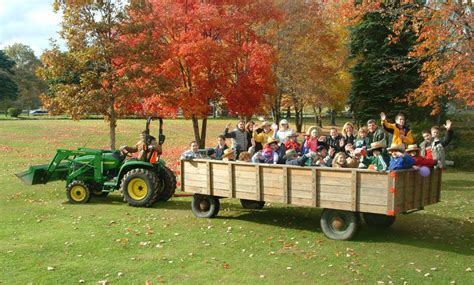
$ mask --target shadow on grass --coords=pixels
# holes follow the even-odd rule
[[[421,213],[406,215],[399,215],[395,223],[392,227],[383,229],[375,229],[368,226],[361,220],[359,231],[352,241],[353,242],[368,243],[396,244],[449,252],[470,256],[474,255],[472,247],[471,239],[474,232],[474,225],[459,219],[444,217],[431,214]],[[239,220],[262,224],[313,232],[321,232],[320,221],[321,213],[321,209],[305,208],[270,208],[254,211],[234,208],[230,208],[240,212],[238,215],[228,216],[221,215],[215,218]]]
[[[449,252],[470,256],[474,254],[470,240],[474,233],[474,225],[459,219],[444,217],[420,212],[415,214],[397,216],[397,220],[392,227],[385,229],[377,229],[371,228],[364,224],[361,218],[361,224],[358,233],[351,242],[368,243],[396,244]],[[241,208],[239,204],[222,199],[221,204],[221,210],[215,219],[242,221],[304,231],[321,233],[320,220],[322,209],[298,207],[267,207],[261,210],[249,210]],[[166,202],[158,202],[149,209],[150,211],[163,209],[172,210],[179,210],[191,212],[191,197],[187,198],[172,199]],[[109,195],[109,197],[93,197],[89,203],[93,205],[118,205],[122,207],[126,207],[120,195]]]

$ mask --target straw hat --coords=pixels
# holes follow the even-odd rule
[[[311,126],[307,129],[306,134],[307,135],[311,135],[311,132],[314,130],[316,130],[319,134],[318,127],[316,126]]]
[[[406,150],[406,152],[417,151],[421,150],[420,149],[416,144],[411,144],[410,146],[409,144]]]
[[[294,149],[290,149],[286,151],[284,156],[282,157],[285,159],[287,159],[292,156],[296,156],[297,154],[297,153]]]
[[[226,158],[234,154],[235,153],[233,149],[229,148],[227,149],[223,152],[222,158]]]
[[[381,140],[381,141],[374,142],[370,144],[370,148],[368,150],[370,151],[382,148],[386,148],[386,144],[385,140]]]
[[[389,151],[396,151],[405,152],[405,148],[404,145],[401,144],[399,145],[392,144],[389,148],[386,149]]]
[[[262,128],[266,126],[271,126],[271,123],[267,121],[263,121],[261,125]]]
[[[269,145],[273,143],[274,143],[278,144],[278,140],[277,139],[273,137],[269,137],[267,141],[267,145],[268,143]]]
[[[281,119],[283,120],[280,120],[279,124],[281,125],[284,124],[288,125],[288,121],[285,119]]]

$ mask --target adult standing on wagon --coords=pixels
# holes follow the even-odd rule
[[[387,121],[385,113],[382,112],[380,115],[384,129],[392,136],[391,140],[390,145],[402,145],[405,147],[409,145],[415,143],[413,138],[411,129],[405,125],[406,121],[404,115],[400,113],[396,115],[395,120],[395,124],[390,123]]]
[[[236,151],[235,155],[237,158],[241,151],[247,151],[249,147],[248,143],[248,139],[247,132],[245,129],[245,122],[244,120],[240,120],[237,125],[237,126],[234,130],[230,131],[229,130],[232,125],[231,122],[227,124],[223,134],[225,138],[231,138],[232,140],[232,148]]]
[[[385,144],[387,144],[386,135],[382,128],[378,127],[376,120],[370,118],[367,122],[368,134],[367,136],[369,140],[368,144],[370,145],[373,143],[378,142],[382,142],[382,140]],[[368,149],[368,156],[372,156],[373,154],[371,149]],[[384,147],[383,146],[382,151],[385,155],[386,153],[386,148]]]

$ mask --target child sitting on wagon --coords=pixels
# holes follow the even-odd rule
[[[309,152],[317,152],[318,143],[318,130],[316,126],[311,126],[313,127],[309,127],[305,136],[305,139],[303,144],[301,154],[305,154]]]
[[[370,140],[368,136],[368,128],[364,126],[358,130],[358,135],[355,141],[354,142],[354,147],[356,148],[360,148],[364,147],[368,148],[370,143],[369,142]]]
[[[292,149],[296,151],[297,153],[300,152],[301,148],[299,143],[297,141],[297,134],[293,131],[288,133],[288,140],[282,145],[284,145],[286,150]]]
[[[415,144],[411,145],[410,144],[406,150],[406,154],[407,152],[415,161],[415,165],[419,167],[424,166],[428,167],[432,167],[435,166],[436,162],[436,161],[430,158],[427,158],[420,156],[420,148]]]
[[[390,148],[387,149],[389,153],[391,156],[391,158],[389,166],[389,170],[393,170],[408,169],[412,168],[415,164],[415,159],[413,158],[409,155],[405,153],[405,147],[402,145],[396,145],[392,144]]]
[[[346,156],[344,152],[338,152],[335,156],[332,163],[332,167],[335,168],[347,168],[349,167],[346,160]]]
[[[390,159],[383,151],[386,147],[385,139],[381,141],[370,143],[370,147],[368,150],[374,155],[364,158],[363,163],[368,166],[368,169],[370,169],[378,171],[386,171],[388,168],[390,161]]]

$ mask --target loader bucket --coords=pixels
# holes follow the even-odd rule
[[[45,184],[49,182],[60,180],[65,180],[69,172],[69,167],[67,163],[59,165],[52,173],[48,173],[48,164],[42,165],[30,166],[28,170],[20,173],[15,174],[18,178],[28,185]]]

